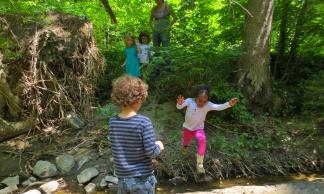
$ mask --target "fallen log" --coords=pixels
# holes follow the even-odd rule
[[[0,118],[0,143],[4,141],[18,136],[26,133],[33,129],[35,123],[32,119],[24,120],[26,121],[12,122],[8,122]]]

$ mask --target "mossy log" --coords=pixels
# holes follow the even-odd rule
[[[14,122],[8,122],[0,118],[0,142],[2,142],[8,139],[13,138],[22,134],[26,133],[33,128],[34,124],[34,120],[30,119],[24,121]]]

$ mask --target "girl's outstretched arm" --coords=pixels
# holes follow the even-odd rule
[[[215,104],[210,102],[209,101],[207,105],[210,112],[212,110],[220,111],[230,108],[235,105],[238,101],[238,99],[236,98],[232,98],[230,101],[223,104]]]
[[[179,96],[178,96],[177,100],[177,104],[176,105],[177,109],[181,109],[185,107],[189,104],[189,99],[186,99],[186,101],[182,95],[181,95]]]

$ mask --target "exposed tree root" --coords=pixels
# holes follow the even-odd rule
[[[0,16],[0,25],[4,27],[0,32],[0,36],[7,38],[10,43],[18,42],[18,44],[11,45],[7,48],[4,48],[3,67],[0,91],[0,96],[5,99],[11,115],[22,112],[25,118],[30,117],[37,118],[38,125],[39,129],[52,128],[62,125],[64,118],[68,112],[76,112],[87,118],[91,112],[90,110],[94,97],[94,87],[93,85],[104,66],[104,60],[95,44],[92,34],[92,27],[91,23],[79,17],[54,13],[49,13],[44,20],[48,23],[43,25],[33,22],[23,22],[24,18],[10,15]],[[18,52],[20,58],[12,59],[5,56],[12,52]],[[25,34],[20,32],[25,30]]]

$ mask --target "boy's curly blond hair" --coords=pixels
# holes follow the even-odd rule
[[[118,78],[113,81],[113,87],[111,97],[113,101],[117,104],[122,107],[126,107],[131,105],[138,101],[138,100],[143,101],[145,100],[148,94],[148,86],[140,79],[136,77],[128,76],[125,75]]]

